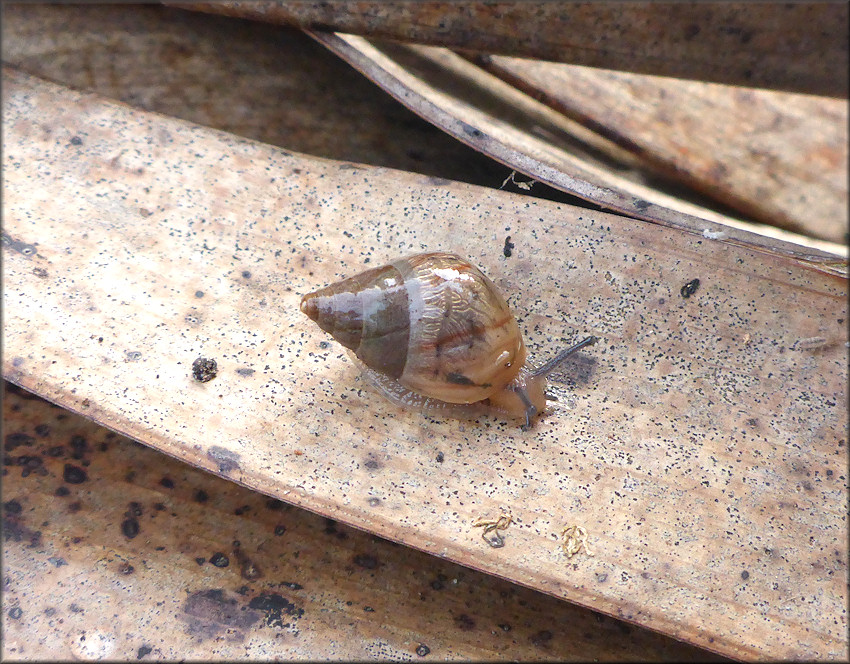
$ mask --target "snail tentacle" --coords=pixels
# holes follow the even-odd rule
[[[574,345],[563,350],[554,357],[542,365],[531,370],[530,375],[534,377],[546,376],[559,366],[566,358],[581,349],[587,346],[592,345],[598,341],[597,337],[593,336],[589,336]]]

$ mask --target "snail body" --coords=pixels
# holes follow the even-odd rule
[[[499,289],[476,267],[454,254],[435,252],[405,257],[338,282],[303,296],[300,309],[348,350],[373,385],[393,402],[431,412],[445,412],[456,417],[488,413],[524,420],[529,427],[532,417],[545,409],[546,376],[566,355],[596,340],[590,337],[537,370],[527,364],[526,350],[516,321]]]

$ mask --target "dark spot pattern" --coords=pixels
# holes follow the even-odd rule
[[[138,520],[134,517],[128,517],[122,521],[121,527],[121,531],[124,536],[129,539],[135,538],[140,533],[140,525]]]
[[[264,593],[253,599],[248,604],[249,608],[262,612],[264,615],[264,622],[268,627],[282,628],[290,626],[291,622],[284,622],[285,616],[296,620],[302,617],[304,613],[303,609],[298,607],[281,595],[273,593]]]
[[[464,613],[459,615],[455,619],[455,623],[460,630],[465,631],[472,631],[475,627],[475,621],[468,615]]]
[[[217,463],[219,472],[227,474],[240,469],[239,461],[241,457],[236,453],[224,447],[214,445],[207,451],[207,457]]]
[[[4,446],[6,451],[10,451],[20,446],[29,446],[35,444],[35,438],[27,433],[21,432],[14,432],[6,435],[4,439]]]
[[[83,468],[70,464],[65,464],[63,474],[63,480],[69,484],[81,484],[87,480],[88,478],[87,472]]]
[[[368,554],[358,554],[354,556],[353,561],[356,565],[365,569],[374,570],[379,566],[379,562],[375,556]]]

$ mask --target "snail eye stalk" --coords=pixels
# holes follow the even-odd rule
[[[589,336],[572,346],[565,349],[553,358],[531,372],[532,377],[546,376],[550,373],[569,356],[581,349],[587,346],[592,345],[599,340],[593,336]]]

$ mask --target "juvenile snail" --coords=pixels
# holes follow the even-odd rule
[[[392,402],[431,413],[438,412],[461,417],[489,413],[525,421],[524,428],[529,428],[533,417],[545,409],[546,376],[571,354],[597,340],[591,336],[565,350],[539,368],[526,364],[526,350],[516,320],[493,283],[477,268],[454,254],[435,252],[406,257],[338,282],[302,297],[300,309],[347,349],[368,380]]]

